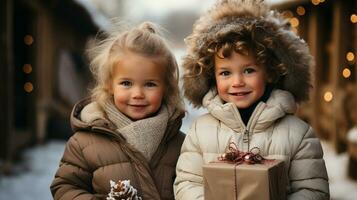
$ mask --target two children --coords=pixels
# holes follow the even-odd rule
[[[310,87],[310,72],[313,62],[305,42],[299,39],[283,19],[259,0],[221,0],[195,23],[193,32],[187,39],[188,53],[184,60],[184,95],[197,107],[206,107],[209,113],[198,118],[193,124],[184,141],[176,170],[177,175],[174,185],[175,198],[179,200],[204,199],[203,188],[202,165],[216,160],[218,156],[226,151],[230,142],[235,142],[241,151],[248,151],[254,147],[258,147],[262,156],[284,160],[287,171],[286,177],[288,181],[287,191],[289,199],[329,199],[328,179],[320,143],[314,135],[312,128],[294,115],[297,103],[307,100]],[[138,27],[110,37],[97,47],[91,64],[98,85],[93,91],[92,99],[87,99],[77,104],[72,112],[71,121],[75,133],[68,142],[61,163],[51,187],[52,193],[55,199],[103,199],[110,190],[109,180],[129,180],[143,199],[173,199],[172,183],[175,177],[175,167],[183,137],[179,130],[184,115],[177,85],[177,67],[174,57],[158,35],[154,26],[147,22]]]
[[[92,98],[84,100],[75,105],[71,115],[71,124],[75,133],[68,141],[58,170],[51,186],[51,191],[55,199],[105,199],[110,191],[110,181],[124,181],[129,180],[131,185],[138,191],[138,196],[145,200],[174,199],[172,184],[175,178],[175,168],[184,136],[180,131],[184,111],[178,88],[178,67],[174,56],[171,52],[163,39],[158,33],[157,27],[153,23],[145,22],[139,26],[120,33],[113,33],[106,39],[90,50],[92,70],[97,83],[92,93]]]
[[[329,191],[328,178],[323,157],[323,152],[319,141],[314,135],[312,128],[294,115],[298,103],[307,100],[310,87],[310,71],[313,61],[305,42],[294,33],[288,23],[276,12],[270,10],[261,0],[219,0],[216,5],[199,19],[194,25],[193,32],[186,40],[188,47],[188,52],[183,64],[185,69],[184,80],[184,94],[197,107],[205,107],[209,113],[198,118],[192,125],[185,139],[177,165],[177,175],[174,185],[175,199],[182,200],[204,199],[202,165],[217,160],[218,156],[226,152],[229,143],[234,142],[241,151],[249,151],[254,147],[258,147],[262,156],[284,160],[287,173],[286,177],[289,183],[286,189],[289,199],[329,199]]]

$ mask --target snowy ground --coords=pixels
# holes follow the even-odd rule
[[[52,199],[49,188],[50,184],[51,183],[64,149],[65,141],[50,141],[46,144],[42,145],[26,150],[24,156],[24,163],[15,167],[18,172],[15,176],[0,176],[0,200],[48,200]]]
[[[16,166],[17,176],[0,176],[0,200],[48,200],[52,199],[49,188],[51,182],[58,165],[59,160],[63,152],[65,143],[64,141],[49,141],[48,143],[26,150],[24,154],[24,164]],[[330,185],[331,199],[336,200],[348,200],[357,199],[357,181],[350,180],[347,176],[347,167],[348,157],[347,153],[336,155],[332,148],[327,142],[322,142],[325,155],[325,159],[330,181]],[[188,122],[198,114],[203,112],[198,112],[197,114],[186,116],[182,129],[187,132],[188,129]]]
[[[336,154],[331,145],[326,142],[321,142],[324,150],[324,157],[329,177],[330,189],[331,199],[336,200],[357,200],[357,181],[351,179],[347,176],[348,154],[346,153],[340,154]]]

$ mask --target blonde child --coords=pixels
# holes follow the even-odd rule
[[[182,200],[204,199],[202,165],[217,160],[217,157],[225,152],[230,142],[235,142],[240,150],[246,152],[257,146],[262,156],[284,160],[287,172],[286,177],[289,181],[286,190],[289,199],[329,199],[329,193],[328,178],[323,157],[323,153],[319,140],[314,135],[312,128],[294,115],[297,103],[307,100],[310,87],[310,75],[309,71],[313,64],[312,58],[304,41],[298,38],[289,25],[277,12],[269,10],[268,6],[258,0],[223,0],[217,2],[214,7],[201,17],[194,25],[193,32],[186,40],[188,47],[188,52],[183,64],[185,70],[184,79],[184,89],[185,95],[195,107],[206,107],[208,113],[198,118],[192,125],[185,139],[177,165],[177,175],[174,185],[175,199]]]
[[[111,189],[110,181],[130,181],[130,185],[137,190],[137,195],[134,199],[156,200],[161,199],[174,199],[172,184],[175,178],[175,168],[184,136],[179,130],[184,116],[184,112],[178,89],[178,67],[175,59],[164,40],[158,33],[157,25],[146,21],[139,26],[118,33],[114,32],[89,51],[91,56],[91,67],[97,84],[92,93],[92,97],[84,100],[75,105],[71,115],[71,124],[75,134],[68,140],[61,162],[51,186],[51,191],[55,199],[105,199]]]

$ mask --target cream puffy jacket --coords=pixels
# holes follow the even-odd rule
[[[218,96],[215,92],[211,91],[204,97],[203,102],[204,107],[208,109],[209,113],[198,118],[192,125],[184,141],[176,168],[177,176],[174,185],[175,198],[178,200],[187,200],[204,199],[203,179],[202,174],[202,165],[214,160],[221,154],[225,152],[227,147],[230,142],[235,142],[238,146],[240,150],[246,151],[253,147],[259,147],[261,154],[266,157],[280,159],[285,161],[288,183],[287,187],[288,199],[300,200],[315,199],[329,199],[329,192],[328,177],[323,157],[323,153],[319,139],[316,138],[311,127],[300,119],[293,115],[296,110],[296,105],[293,97],[289,92],[281,90],[274,90],[266,103],[260,102],[255,109],[246,127],[242,121],[239,113],[235,105],[230,103],[223,104]]]

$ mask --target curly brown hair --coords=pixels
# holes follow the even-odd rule
[[[184,72],[183,81],[184,93],[194,106],[199,107],[202,105],[202,98],[210,89],[215,88],[214,63],[215,54],[221,57],[229,57],[232,52],[236,52],[242,54],[251,54],[259,66],[265,66],[268,76],[268,80],[274,87],[290,91],[294,96],[297,102],[308,99],[308,93],[310,86],[310,69],[313,64],[312,58],[305,42],[298,37],[291,29],[290,24],[276,12],[270,10],[262,1],[256,0],[247,1],[241,0],[221,0],[210,10],[199,19],[194,25],[192,34],[185,40],[188,47],[188,52],[183,61]]]

